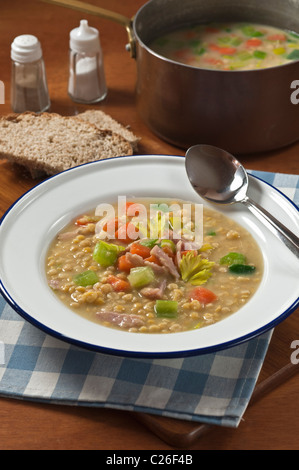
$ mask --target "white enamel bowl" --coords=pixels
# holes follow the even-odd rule
[[[104,160],[74,168],[46,180],[29,191],[14,204],[1,219],[0,234],[0,290],[7,301],[21,316],[47,333],[67,342],[93,350],[118,355],[144,357],[174,357],[200,354],[224,349],[248,340],[272,328],[287,317],[298,306],[299,290],[299,263],[297,258],[243,206],[216,207],[246,228],[255,238],[261,249],[264,261],[264,273],[260,287],[251,300],[237,312],[224,320],[201,329],[182,333],[164,334],[146,334],[122,332],[96,324],[84,319],[62,304],[48,286],[45,273],[45,258],[50,243],[58,232],[76,216],[95,207],[102,202],[117,201],[118,196],[175,198],[202,203],[190,185],[185,171],[184,156],[145,155]],[[286,197],[273,187],[254,177],[250,177],[250,196],[264,206],[293,231],[299,234],[299,213],[297,207]]]

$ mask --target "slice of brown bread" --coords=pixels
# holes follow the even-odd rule
[[[132,145],[120,135],[108,130],[101,130],[91,123],[71,117],[65,117],[55,113],[45,113],[37,114],[30,112],[20,114],[13,114],[0,118],[0,158],[5,158],[15,163],[27,167],[33,177],[37,177],[43,174],[52,175],[81,164],[98,160],[125,155],[133,155]]]
[[[82,119],[91,123],[95,124],[99,129],[106,130],[110,130],[122,136],[131,143],[134,152],[138,149],[138,143],[140,139],[130,130],[111,117],[111,116],[100,110],[90,109],[79,114],[74,117]]]

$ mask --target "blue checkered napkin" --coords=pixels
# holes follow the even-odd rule
[[[68,344],[47,335],[24,320],[0,297],[0,339],[5,345],[3,365],[0,364],[0,396],[11,397],[62,404],[112,408],[150,413],[177,418],[235,427],[239,423],[248,403],[265,356],[270,338],[270,332],[258,338],[220,353],[197,357],[159,360],[122,358],[88,351]]]
[[[299,207],[299,176],[295,175],[276,173],[257,171],[248,171],[253,175],[258,177],[264,181],[270,184],[281,191],[283,193],[290,199]]]
[[[0,396],[79,406],[103,407],[142,412],[224,426],[237,427],[248,405],[267,351],[271,336],[270,331],[245,343],[220,352],[187,358],[163,359],[141,359],[117,357],[85,350],[58,340],[44,333],[18,315],[0,295]],[[292,199],[298,201],[298,177],[266,173],[257,175],[272,184],[276,185]]]

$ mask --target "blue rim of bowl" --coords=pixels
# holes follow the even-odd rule
[[[218,352],[238,345],[258,337],[262,334],[271,330],[293,313],[299,305],[299,297],[280,315],[272,321],[260,328],[248,334],[223,343],[219,343],[213,346],[183,351],[155,352],[130,351],[119,349],[114,349],[88,343],[65,336],[39,322],[17,304],[7,291],[1,279],[0,280],[0,292],[9,305],[23,318],[33,325],[47,334],[72,345],[99,353],[107,354],[124,357],[147,358],[157,359],[168,358],[188,357],[193,356]],[[0,227],[7,216],[18,202],[37,188],[42,185],[64,173],[70,172],[79,168],[107,161],[107,158],[93,162],[89,162],[66,170],[55,175],[49,177],[28,190],[13,203],[3,215],[0,220]],[[297,205],[281,191],[259,177],[249,173],[249,176],[258,180],[267,185],[277,192],[285,199],[299,212]],[[166,157],[185,158],[184,156],[178,155],[165,155],[161,154],[160,157]],[[133,158],[130,156],[111,157],[108,161],[116,159]],[[145,157],[153,155],[136,155],[134,157]]]

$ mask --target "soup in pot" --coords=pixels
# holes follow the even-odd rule
[[[236,70],[249,70],[279,66],[299,59],[299,34],[265,25],[241,23],[215,24],[197,25],[174,31],[156,39],[150,46],[153,51],[169,59],[188,65],[199,68],[231,71]]]

